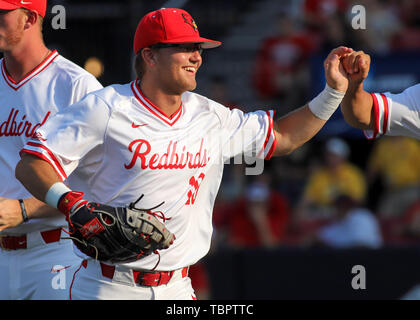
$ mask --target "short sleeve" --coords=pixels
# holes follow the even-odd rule
[[[103,88],[103,87],[96,78],[92,75],[88,73],[84,75],[79,77],[74,83],[71,100],[70,104],[73,104],[81,100],[87,94]]]
[[[369,139],[376,139],[382,135],[399,136],[407,136],[415,138],[420,138],[420,119],[419,115],[420,109],[420,85],[415,85],[398,94],[386,93],[371,93],[373,100],[374,123],[375,125],[374,130],[364,130],[365,136]]]
[[[222,114],[222,126],[221,135],[223,143],[223,158],[231,158],[239,154],[243,154],[248,157],[258,158],[268,160],[273,154],[276,144],[276,137],[273,126],[274,111],[260,111],[245,113],[238,109],[231,110],[227,109]]]
[[[36,131],[35,135],[31,138],[20,152],[21,155],[25,153],[34,155],[48,162],[52,166],[63,181],[73,172],[78,165],[80,160],[92,149],[103,143],[106,130],[110,116],[110,111],[108,107],[102,100],[93,94],[89,94],[79,102],[59,112],[52,117],[41,127]]]

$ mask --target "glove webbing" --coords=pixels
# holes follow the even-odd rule
[[[159,207],[164,204],[164,201],[158,205],[149,209],[145,209],[137,208],[135,205],[143,198],[144,194],[143,194],[134,202],[130,203],[129,208],[132,210],[145,211],[149,214],[163,220],[163,222],[171,219],[172,217],[166,218],[162,211],[157,211],[153,212],[151,211]],[[69,235],[69,237],[61,237],[61,239],[67,239],[76,240],[83,245],[87,247],[88,246],[92,247],[95,251],[95,260],[97,260],[99,254],[98,249],[94,246],[88,243],[77,238],[71,236],[73,234],[62,226],[62,230]],[[151,271],[155,270],[159,263],[161,258],[158,250],[154,250],[153,253],[158,255],[158,261],[155,266],[151,270]],[[149,239],[150,235],[144,236],[144,234],[140,234],[146,241],[150,242]],[[140,249],[141,252],[137,255],[137,259],[144,255],[144,251]],[[69,215],[67,218],[70,225],[73,226]],[[94,210],[94,207],[87,207],[92,211]],[[77,207],[81,201],[78,201],[75,206]]]

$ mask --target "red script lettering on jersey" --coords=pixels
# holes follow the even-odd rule
[[[186,146],[183,147],[181,152],[178,152],[177,147],[177,141],[170,141],[166,152],[162,154],[154,153],[151,152],[152,147],[148,141],[143,139],[138,139],[131,142],[128,147],[129,151],[133,153],[132,161],[128,164],[124,164],[124,168],[129,169],[133,168],[139,158],[141,162],[141,168],[145,169],[149,168],[153,170],[162,169],[183,169],[187,167],[191,169],[205,167],[210,159],[207,156],[207,149],[203,148],[204,139],[201,140],[199,151],[195,153],[190,152],[186,150]]]
[[[23,115],[19,123],[16,121],[19,111],[12,108],[7,120],[3,122],[0,126],[0,137],[5,136],[7,137],[12,136],[20,136],[24,134],[27,137],[32,137],[37,129],[44,124],[47,120],[51,112],[48,112],[41,123],[34,124],[29,121],[25,120],[27,115]]]

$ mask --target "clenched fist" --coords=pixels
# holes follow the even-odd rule
[[[341,58],[341,64],[346,72],[347,73],[347,77],[350,83],[355,84],[359,84],[367,78],[369,71],[371,60],[370,56],[362,51],[355,51]]]

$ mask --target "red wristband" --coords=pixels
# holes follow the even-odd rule
[[[73,210],[75,209],[87,203],[88,203],[88,201],[83,199],[84,194],[83,192],[75,191],[71,191],[66,193],[65,193],[60,199],[58,203],[58,209],[67,216],[68,216],[73,208]]]

